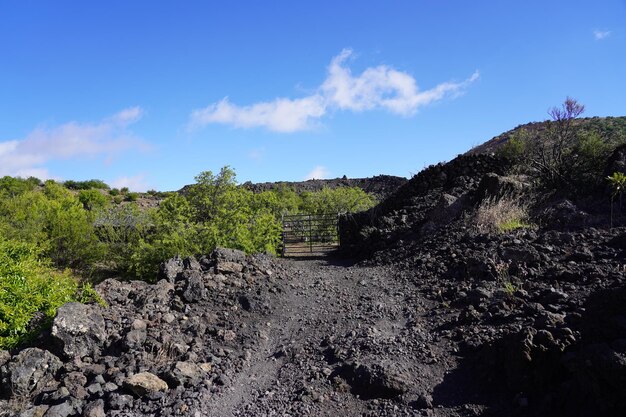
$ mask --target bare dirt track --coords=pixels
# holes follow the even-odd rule
[[[446,369],[455,364],[454,349],[438,338],[431,319],[433,303],[416,295],[415,290],[400,284],[392,267],[358,267],[330,258],[326,259],[284,260],[289,277],[284,290],[259,332],[259,343],[245,368],[234,377],[230,387],[207,401],[206,413],[212,416],[287,416],[310,415],[319,416],[448,415],[451,410],[441,407],[438,413],[431,409],[433,399],[429,394],[444,380]]]

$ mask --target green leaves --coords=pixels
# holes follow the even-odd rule
[[[607,177],[607,179],[610,183],[613,191],[613,197],[620,195],[626,190],[626,174],[619,172],[614,172],[612,175]]]
[[[96,300],[98,295],[89,287],[85,287],[84,292],[80,289],[77,281],[67,272],[59,272],[51,268],[46,262],[39,259],[40,252],[35,245],[22,242],[0,240],[0,349],[11,348],[26,340],[40,329],[30,321],[38,314],[42,314],[42,320],[37,321],[40,326],[50,322],[56,313],[56,309],[67,302],[80,300],[84,302]]]

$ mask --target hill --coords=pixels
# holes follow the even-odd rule
[[[626,115],[619,117],[603,117],[581,118],[573,120],[573,127],[577,135],[582,135],[590,133],[596,133],[601,137],[608,141],[614,141],[620,138],[626,137]],[[491,139],[473,148],[464,154],[469,155],[495,152],[510,139],[520,134],[520,132],[527,132],[530,137],[544,139],[550,122],[545,120],[542,122],[533,122],[518,126]]]

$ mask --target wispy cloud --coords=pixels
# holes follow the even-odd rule
[[[462,82],[445,82],[427,90],[420,90],[414,77],[409,74],[384,65],[366,68],[361,74],[353,75],[351,70],[345,64],[353,51],[349,49],[344,49],[338,56],[334,57],[329,65],[326,78],[313,94],[298,99],[283,98],[242,106],[231,103],[227,97],[218,102],[192,112],[189,125],[193,128],[201,127],[214,123],[228,124],[239,128],[261,127],[277,132],[289,133],[309,129],[320,119],[330,111],[335,109],[356,112],[382,109],[398,115],[412,116],[419,108],[448,97],[454,97],[462,94],[469,85],[480,77],[478,71]]]
[[[130,191],[145,192],[150,188],[147,182],[144,174],[138,174],[138,175],[127,177],[126,176],[115,179],[110,185],[114,188],[122,188],[127,187]]]
[[[330,176],[330,171],[324,166],[316,166],[315,168],[306,175],[305,180],[316,179],[326,179]]]
[[[89,157],[104,156],[109,158],[116,153],[132,148],[141,149],[146,149],[147,145],[128,130],[129,125],[139,120],[143,112],[138,106],[120,111],[98,123],[87,123],[69,122],[59,126],[36,128],[22,139],[0,142],[0,175],[27,176],[36,176],[43,179],[52,177],[44,165],[51,160],[65,160],[80,157]]]
[[[602,40],[610,36],[611,35],[611,31],[605,30],[594,30],[593,34],[595,39],[598,40]]]
[[[212,123],[230,124],[236,127],[246,128],[255,127],[264,127],[274,131],[287,133],[309,128],[312,120],[323,116],[326,110],[322,96],[316,95],[299,99],[293,99],[280,98],[273,101],[257,103],[249,106],[240,106],[233,104],[226,98],[203,109],[194,111],[191,116],[191,126],[202,126]]]

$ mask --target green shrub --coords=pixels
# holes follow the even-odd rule
[[[84,209],[79,199],[61,185],[52,181],[46,181],[43,190],[28,191],[11,198],[0,199],[0,231],[3,236],[9,236],[14,239],[35,245],[59,267],[81,267],[89,265],[101,256],[101,246],[98,241],[92,224],[93,214]]]
[[[499,155],[513,162],[519,163],[522,162],[529,149],[531,141],[531,135],[526,129],[520,129],[512,134],[508,139],[498,150]]]
[[[301,198],[300,211],[313,214],[340,213],[352,213],[366,210],[376,205],[376,199],[358,187],[339,187],[334,189],[326,188],[316,192],[306,192],[302,193]]]
[[[94,221],[94,225],[97,237],[104,247],[103,252],[107,254],[104,261],[109,268],[125,271],[130,270],[132,263],[132,257],[135,250],[141,240],[146,238],[150,233],[152,229],[152,222],[150,214],[144,211],[140,211],[138,207],[134,204],[127,204],[123,205],[114,205],[98,212]]]
[[[40,329],[42,325],[49,324],[56,313],[57,308],[70,301],[96,301],[96,294],[91,287],[85,286],[82,292],[76,279],[67,272],[57,272],[43,261],[38,260],[38,250],[34,245],[20,242],[0,240],[0,349],[6,349],[14,347],[34,336]],[[31,322],[37,314],[41,314],[41,320],[37,320],[36,324]]]
[[[67,180],[62,184],[67,188],[73,190],[79,190],[100,189],[107,190],[110,188],[107,184],[100,180],[96,179],[81,181]]]
[[[139,194],[135,192],[128,192],[125,197],[125,201],[132,202],[134,202],[138,200]]]
[[[87,190],[82,190],[78,193],[78,197],[79,201],[83,204],[84,209],[90,211],[96,209],[101,209],[105,207],[110,203],[110,199],[108,198],[98,190],[94,189]]]
[[[24,193],[25,192],[33,190],[42,184],[38,178],[32,177],[27,178],[29,179],[16,178],[8,176],[0,178],[0,197],[13,197]]]
[[[118,196],[120,194],[120,190],[117,188],[113,188],[109,190],[109,195],[114,196]]]

